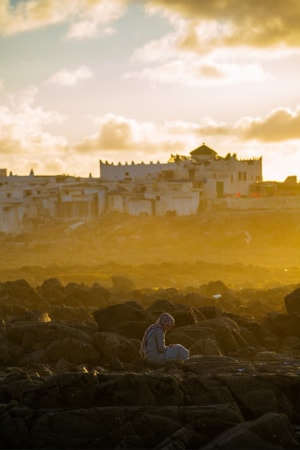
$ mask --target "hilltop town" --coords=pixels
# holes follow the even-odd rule
[[[7,169],[0,169],[0,232],[16,234],[32,230],[39,225],[56,221],[67,221],[75,224],[95,219],[110,213],[119,213],[134,216],[192,216],[219,210],[298,210],[300,206],[300,184],[295,176],[288,177],[283,183],[262,181],[262,158],[238,159],[236,154],[228,154],[224,157],[219,156],[217,152],[204,144],[187,155],[172,155],[167,163],[135,163],[115,164],[100,160],[100,176],[84,178],[68,175],[35,175],[33,169],[28,176],[7,174]]]

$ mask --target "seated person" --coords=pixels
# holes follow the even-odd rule
[[[151,363],[161,365],[166,361],[172,360],[179,361],[187,360],[189,356],[189,352],[186,348],[179,344],[165,346],[165,333],[173,327],[175,323],[174,317],[167,313],[162,313],[156,322],[148,327],[145,332],[142,340],[140,353],[142,357]]]

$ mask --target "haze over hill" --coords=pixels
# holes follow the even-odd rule
[[[240,212],[234,211],[216,211],[197,216],[185,217],[151,217],[145,216],[135,217],[115,214],[103,216],[96,221],[84,223],[75,223],[57,222],[49,224],[37,224],[35,232],[14,236],[1,235],[2,262],[0,272],[1,280],[21,278],[37,283],[51,275],[66,281],[98,282],[105,285],[111,284],[111,276],[116,274],[131,278],[138,287],[172,287],[195,286],[218,278],[233,287],[256,287],[286,284],[299,282],[300,228],[297,212],[283,211]]]

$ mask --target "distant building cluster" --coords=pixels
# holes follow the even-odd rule
[[[273,203],[269,200],[275,196],[278,208],[278,196],[283,192],[280,183],[263,183],[262,178],[262,158],[243,159],[239,160],[235,154],[220,157],[214,150],[204,144],[191,152],[189,156],[173,155],[167,163],[136,163],[114,164],[100,160],[100,178],[85,178],[66,175],[37,176],[32,172],[27,176],[7,175],[6,169],[0,169],[0,231],[16,233],[27,230],[38,224],[58,219],[80,221],[100,217],[105,213],[116,212],[132,215],[156,215],[160,216],[173,215],[184,216],[197,214],[217,207],[234,208],[264,208]],[[291,202],[282,206],[300,208],[300,191],[296,176],[286,180],[287,194],[283,196],[285,201],[291,197]]]

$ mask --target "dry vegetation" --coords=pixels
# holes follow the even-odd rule
[[[246,212],[218,211],[191,217],[136,217],[114,214],[105,216],[92,222],[74,224],[63,222],[37,225],[34,231],[14,236],[0,235],[1,251],[0,280],[24,278],[35,285],[50,276],[58,277],[64,282],[73,281],[89,283],[98,282],[105,286],[111,285],[111,276],[116,274],[126,276],[133,280],[137,287],[177,287],[196,286],[214,280],[221,280],[230,287],[266,287],[299,283],[300,276],[300,233],[299,212],[282,211]]]

